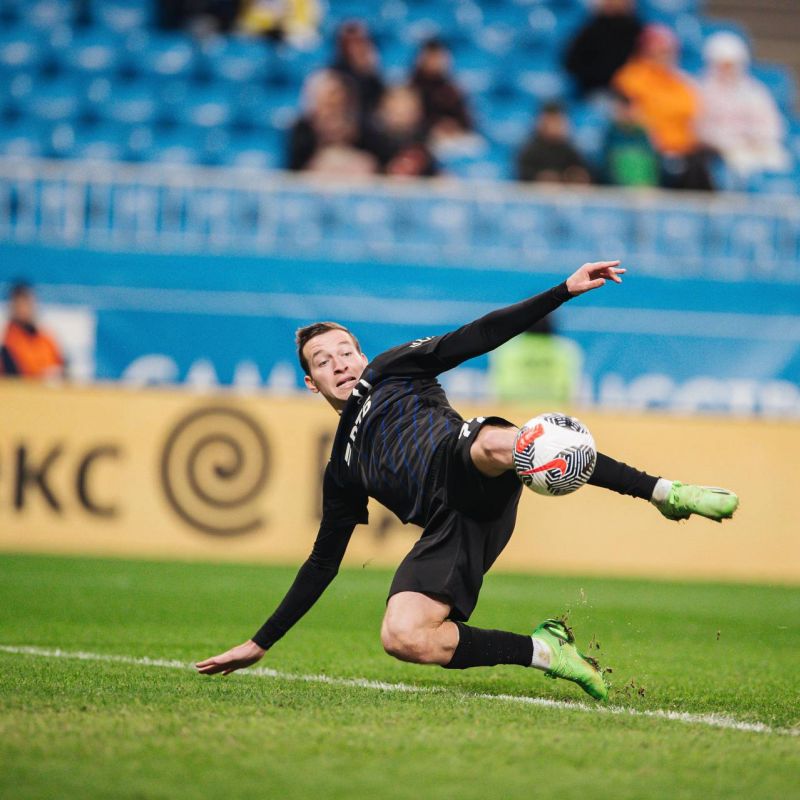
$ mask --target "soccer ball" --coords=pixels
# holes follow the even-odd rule
[[[524,486],[541,495],[554,496],[569,494],[584,485],[594,471],[597,454],[594,439],[586,427],[577,419],[558,412],[542,414],[526,422],[520,429],[515,440],[513,454],[515,469]]]

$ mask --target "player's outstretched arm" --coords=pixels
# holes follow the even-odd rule
[[[576,296],[600,287],[604,285],[607,279],[617,283],[622,283],[621,275],[625,273],[625,269],[619,267],[620,260],[587,263],[583,265],[567,279],[566,284],[567,289],[571,295]]]
[[[227,675],[237,670],[251,666],[260,660],[271,646],[286,634],[312,607],[335,577],[355,526],[355,523],[330,527],[322,523],[309,559],[301,566],[294,581],[276,610],[251,639],[223,653],[196,663],[198,673],[210,675],[220,674]]]
[[[412,376],[421,374],[435,376],[456,366],[471,358],[490,352],[526,330],[570,299],[600,287],[608,281],[622,283],[621,276],[625,271],[618,260],[586,263],[562,283],[542,293],[512,305],[498,309],[478,319],[444,335],[423,339],[389,350],[377,357],[367,369],[367,377],[371,368],[384,374]]]
[[[199,673],[212,675],[221,673],[227,675],[237,670],[251,666],[256,663],[262,658],[266,651],[250,639],[249,640],[218,655],[199,662],[195,665]]]

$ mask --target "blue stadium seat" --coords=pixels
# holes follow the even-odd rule
[[[62,24],[71,24],[74,20],[74,4],[69,0],[31,0],[20,5],[18,10],[20,22],[42,30],[47,30]]]
[[[177,127],[172,129],[154,129],[152,143],[148,148],[142,151],[141,155],[146,161],[164,164],[198,164],[203,162],[204,145],[202,134],[192,127]]]
[[[169,117],[182,124],[193,125],[199,128],[214,128],[227,125],[232,121],[234,114],[230,89],[225,84],[219,84],[206,87],[193,87],[182,102],[173,105]]]
[[[573,141],[580,152],[591,162],[597,165],[602,157],[603,145],[610,121],[608,113],[600,104],[580,103],[571,107],[569,114],[573,130]]]
[[[446,41],[458,38],[459,28],[453,16],[452,10],[443,4],[431,3],[425,11],[417,14],[415,19],[410,13],[405,23],[396,31],[396,35],[401,41],[416,47],[427,39],[434,37],[440,38]]]
[[[234,121],[240,126],[247,128],[258,128],[273,127],[285,129],[289,127],[294,119],[300,112],[300,103],[299,90],[294,87],[271,86],[267,87],[255,86],[243,86],[237,94]]]
[[[48,80],[41,80],[36,82],[25,104],[27,113],[37,119],[52,122],[58,122],[75,119],[83,112],[79,82],[71,77],[67,76]]]
[[[468,38],[461,46],[462,48],[468,46],[493,57],[505,57],[509,54],[514,45],[517,29],[505,23],[496,23],[489,25],[483,25],[476,29],[470,29]]]
[[[117,37],[104,31],[93,30],[75,37],[69,47],[62,49],[61,54],[64,65],[76,71],[89,75],[106,75],[115,71],[119,65],[122,56],[121,43]]]
[[[389,83],[403,83],[407,81],[412,73],[415,59],[418,49],[415,45],[390,38],[382,47],[380,57],[384,78]]]
[[[96,121],[104,117],[104,109],[118,83],[105,76],[94,76],[81,83],[80,91],[84,118],[88,121]]]
[[[128,132],[126,138],[126,159],[134,161],[147,161],[148,157],[156,139],[157,131],[155,125],[145,124],[141,124],[131,126],[127,128]]]
[[[44,135],[41,123],[28,117],[12,122],[6,122],[0,125],[0,155],[8,157],[20,157],[29,158],[44,155],[43,139]]]
[[[156,3],[141,0],[92,0],[92,18],[97,23],[119,33],[127,33],[145,28],[152,22],[152,10]]]
[[[106,119],[122,123],[133,124],[153,123],[156,119],[159,106],[153,85],[147,81],[127,83],[120,83],[114,86],[110,96],[100,109],[102,116]]]
[[[129,134],[129,126],[106,122],[102,122],[89,126],[81,127],[76,130],[76,141],[73,150],[73,156],[92,160],[113,161],[125,160],[128,156],[129,150],[127,141]]]
[[[447,174],[473,179],[502,180],[509,177],[510,149],[500,146],[487,144],[484,148],[477,152],[472,156],[467,156],[439,159],[440,165]]]
[[[326,66],[330,63],[327,52],[323,49],[310,51],[306,51],[284,45],[276,48],[274,52],[275,56],[270,66],[270,73],[267,78],[267,83],[278,86],[299,86],[308,75]]]
[[[702,52],[704,37],[703,27],[700,20],[694,14],[684,13],[678,15],[671,26],[674,31],[677,35],[681,44],[681,51],[687,51]]]
[[[563,99],[569,96],[571,89],[569,81],[562,72],[554,70],[521,70],[515,74],[515,86],[520,93],[525,94],[540,102]]]
[[[76,124],[72,121],[61,121],[54,124],[44,126],[44,155],[53,158],[70,158],[74,157],[77,138],[76,129]]]
[[[267,44],[259,40],[228,37],[219,37],[202,49],[202,69],[211,80],[226,80],[239,83],[264,80],[269,76],[272,59],[272,51]]]
[[[219,163],[224,165],[262,169],[274,169],[283,167],[284,133],[270,129],[243,132],[232,132],[226,150],[220,154]]]
[[[500,61],[497,56],[469,45],[454,48],[453,56],[454,74],[458,83],[469,93],[486,93],[492,91],[496,86],[495,75]]]
[[[541,4],[531,8],[521,22],[515,29],[515,46],[520,56],[524,57],[541,50],[548,52],[552,51],[556,38],[564,27],[559,25],[558,15],[551,9]]]
[[[796,94],[796,86],[790,70],[782,65],[759,62],[753,65],[751,70],[753,75],[765,84],[775,99],[782,112],[790,118],[794,112],[794,101]]]
[[[136,37],[129,40],[129,47],[135,59],[132,65],[133,69],[141,74],[165,77],[178,77],[187,78],[193,75],[197,61],[197,49],[189,38],[181,35],[163,34],[152,34],[143,39]]]
[[[33,77],[26,72],[11,75],[2,81],[0,99],[0,114],[7,118],[16,118],[27,114],[27,101],[34,89],[36,83]]]
[[[491,101],[491,113],[485,113],[489,110],[483,105],[484,113],[480,120],[479,128],[491,141],[504,147],[511,148],[516,151],[531,132],[537,108],[537,104],[524,97],[510,95],[504,98],[496,97]]]
[[[20,26],[15,26],[0,33],[0,67],[10,70],[29,71],[37,71],[42,63],[46,49],[36,31],[28,27]]]

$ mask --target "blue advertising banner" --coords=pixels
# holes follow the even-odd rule
[[[545,289],[563,279],[567,273],[449,267],[219,255],[120,253],[29,245],[0,245],[0,281],[23,277],[36,281],[42,303],[92,309],[96,322],[94,356],[96,378],[136,384],[185,383],[200,387],[222,385],[287,392],[303,385],[292,340],[296,327],[321,319],[334,319],[354,329],[370,356],[403,341],[444,332],[489,311]],[[579,400],[608,407],[800,415],[800,285],[771,282],[725,282],[638,274],[635,263],[626,263],[630,270],[622,286],[609,286],[564,305],[555,315],[555,329],[581,346],[584,358]],[[484,356],[443,377],[452,393],[479,399],[492,395]]]

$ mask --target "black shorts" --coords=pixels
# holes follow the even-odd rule
[[[479,418],[467,421],[466,436],[462,427],[438,449],[432,476],[443,484],[422,535],[399,566],[390,588],[389,597],[404,591],[423,593],[452,606],[450,619],[467,620],[474,610],[485,574],[505,547],[513,532],[522,485],[513,470],[495,478],[489,478],[478,471],[470,456],[470,448],[483,425],[512,426],[507,420],[497,417]]]

